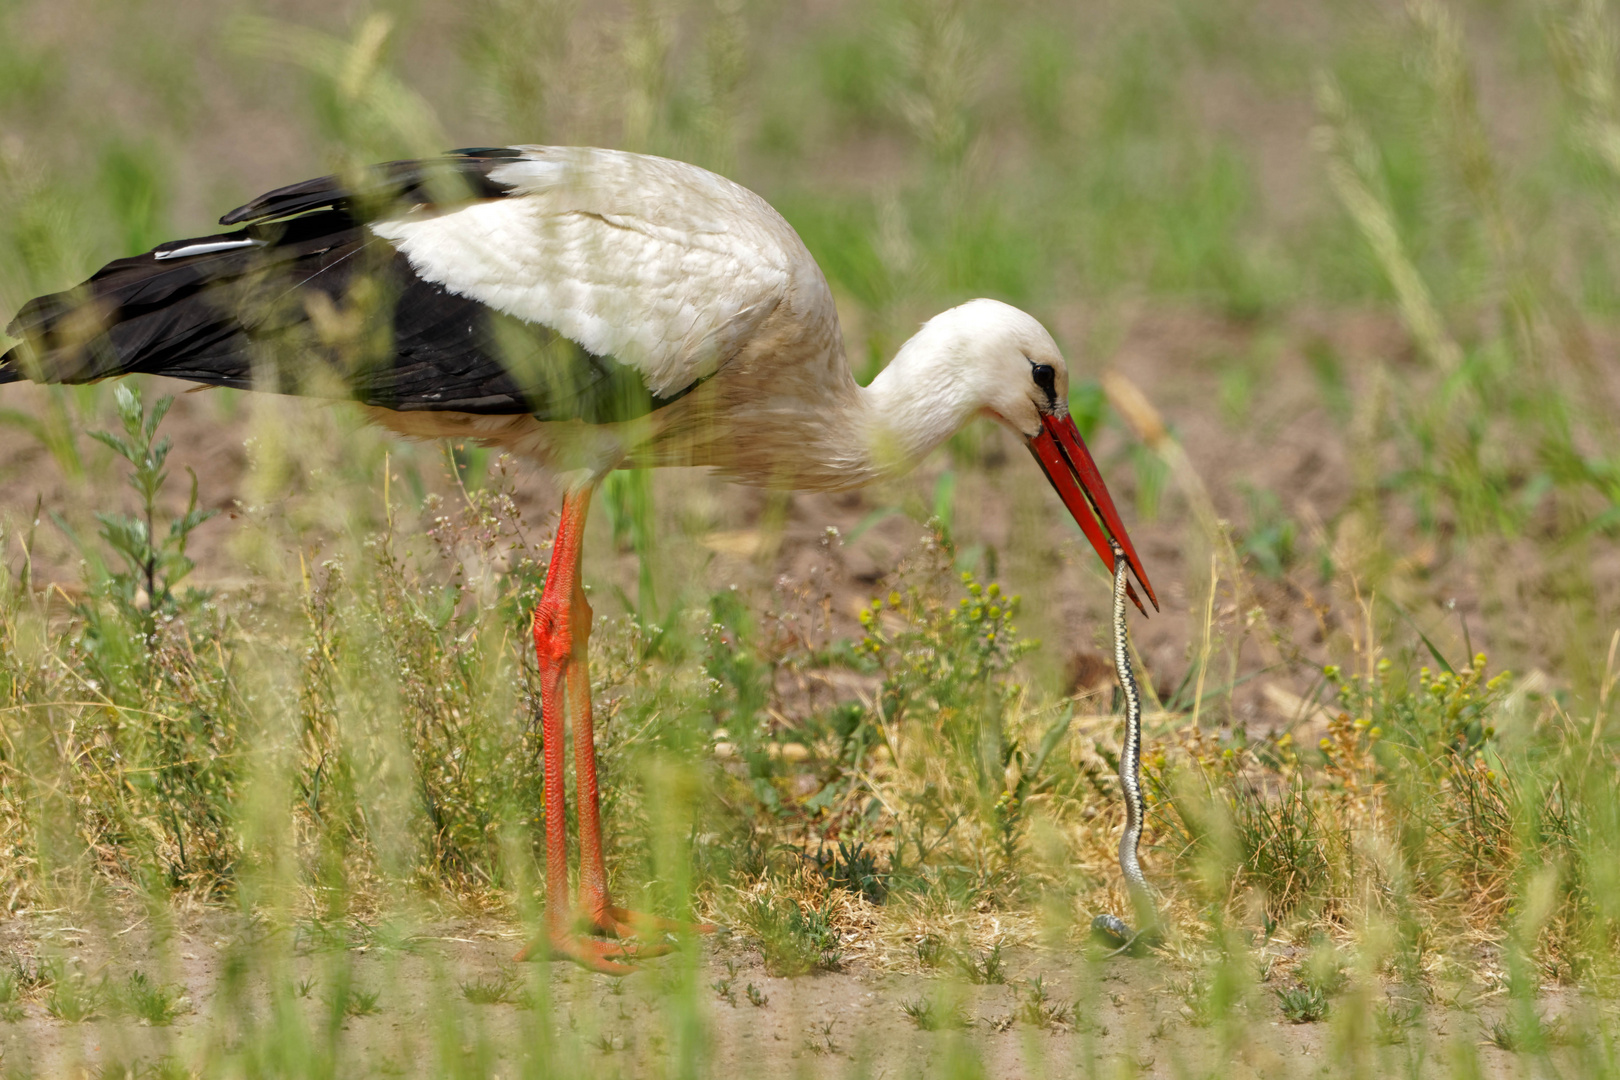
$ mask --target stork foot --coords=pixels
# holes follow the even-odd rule
[[[714,934],[720,929],[715,923],[692,923],[639,912],[611,905],[602,905],[590,917],[590,921],[600,932],[620,938],[632,938],[658,934]]]
[[[672,948],[665,944],[643,944],[632,941],[605,941],[572,933],[554,932],[526,946],[514,956],[514,963],[542,958],[569,960],[588,970],[616,976],[628,975],[635,970],[634,964],[642,960],[667,954]]]

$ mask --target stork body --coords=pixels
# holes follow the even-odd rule
[[[1115,540],[1150,600],[1154,595],[1101,478],[1067,412],[1068,371],[1052,338],[1030,315],[992,300],[975,300],[930,319],[868,387],[857,385],[845,359],[834,303],[822,273],[789,224],[753,192],[698,167],[664,159],[590,148],[514,147],[453,152],[439,159],[381,165],[350,186],[331,176],[272,191],[220,219],[237,231],[174,243],[110,264],[79,289],[30,301],[7,330],[25,342],[0,358],[0,381],[81,382],[141,371],[224,386],[357,399],[377,422],[409,436],[471,438],[518,453],[559,473],[567,490],[534,633],[542,684],[549,911],[546,948],[601,970],[624,970],[637,931],[677,927],[612,905],[603,863],[587,660],[591,613],[580,584],[581,538],[593,490],[615,467],[707,466],[733,481],[774,488],[827,491],[906,471],[962,426],[984,415],[1019,433],[1108,567]],[[581,862],[579,906],[568,904],[564,792],[564,727],[574,724]],[[618,940],[579,935],[579,921]]]

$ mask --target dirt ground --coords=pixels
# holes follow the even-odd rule
[[[1258,986],[1236,1024],[1199,1026],[1175,989],[1179,974],[1173,961],[1155,958],[1089,962],[1077,955],[1025,949],[1008,952],[1007,984],[971,986],[929,975],[885,971],[867,963],[794,979],[770,977],[743,940],[723,937],[704,944],[695,971],[676,958],[657,959],[624,980],[591,974],[563,962],[541,966],[553,1024],[578,1036],[591,1075],[659,1073],[660,1059],[676,1052],[669,995],[691,982],[700,1004],[697,1022],[712,1047],[710,1075],[744,1077],[765,1075],[905,1077],[938,1075],[966,1041],[994,1079],[1070,1074],[1092,1061],[1107,1075],[1166,1077],[1194,1073],[1238,1077],[1292,1075],[1311,1062],[1349,1066],[1347,1044],[1373,1075],[1450,1076],[1458,1043],[1471,1044],[1485,1076],[1518,1075],[1516,1057],[1485,1041],[1503,1006],[1489,995],[1451,1007],[1431,1005],[1426,1025],[1387,1045],[1362,1033],[1352,1045],[1338,1041],[1335,1023],[1291,1024],[1283,1019],[1267,986]],[[338,1044],[352,1074],[421,1075],[451,1071],[441,1057],[445,1024],[460,1025],[462,1055],[484,1075],[512,1075],[514,1048],[533,1041],[536,1010],[524,1004],[472,1005],[457,987],[508,970],[520,936],[513,927],[472,919],[424,925],[418,932],[346,951],[294,943],[295,972],[311,1032],[323,1030],[333,961],[347,960],[354,988],[379,992],[374,1013],[345,1019]],[[106,967],[107,936],[45,913],[0,924],[0,943],[29,955],[50,949],[93,978],[140,965],[184,986],[193,1009],[165,1028],[100,1017],[75,1024],[50,1017],[40,1002],[28,1003],[24,1019],[0,1026],[0,1069],[10,1075],[126,1075],[166,1058],[183,1063],[220,1034],[209,1018],[228,958],[263,933],[217,912],[184,916],[166,941],[138,944],[153,931],[138,914],[118,941],[119,962]],[[956,1000],[962,1028],[924,1031],[906,1015],[906,1003]],[[1065,1018],[1046,1027],[1032,1025],[1018,1014],[1031,980],[1039,977]],[[265,1009],[265,987],[249,986],[250,1012]],[[1565,1003],[1549,998],[1544,1015],[1552,1020]]]

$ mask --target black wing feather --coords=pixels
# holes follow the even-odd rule
[[[273,190],[222,216],[221,226],[267,221],[325,208],[344,208],[358,219],[368,220],[400,205],[427,204],[504,196],[509,189],[491,180],[488,172],[499,164],[521,157],[521,151],[509,148],[471,148],[452,151],[438,159],[394,161],[369,168],[357,186],[348,186],[340,176],[326,176]]]
[[[677,399],[651,395],[636,369],[590,352],[551,329],[517,320],[416,276],[407,259],[364,228],[365,210],[386,201],[425,202],[439,192],[442,178],[481,179],[484,195],[501,192],[485,175],[493,164],[519,155],[515,150],[466,150],[436,161],[388,163],[371,172],[376,182],[356,193],[329,177],[272,191],[221,220],[249,224],[235,232],[162,245],[154,252],[110,263],[78,289],[30,300],[7,329],[26,343],[0,357],[0,384],[24,377],[74,384],[141,371],[222,386],[321,396],[343,396],[390,409],[533,415],[542,420],[577,419],[596,424],[633,418]],[[236,242],[252,245],[178,258],[172,253],[193,245]]]

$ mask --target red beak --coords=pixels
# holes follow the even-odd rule
[[[1043,416],[1043,431],[1028,440],[1028,444],[1046,476],[1110,572],[1114,572],[1115,562],[1111,540],[1117,541],[1136,579],[1157,611],[1159,603],[1094,461],[1071,417]],[[1134,589],[1128,583],[1127,592],[1140,611],[1147,613]]]

